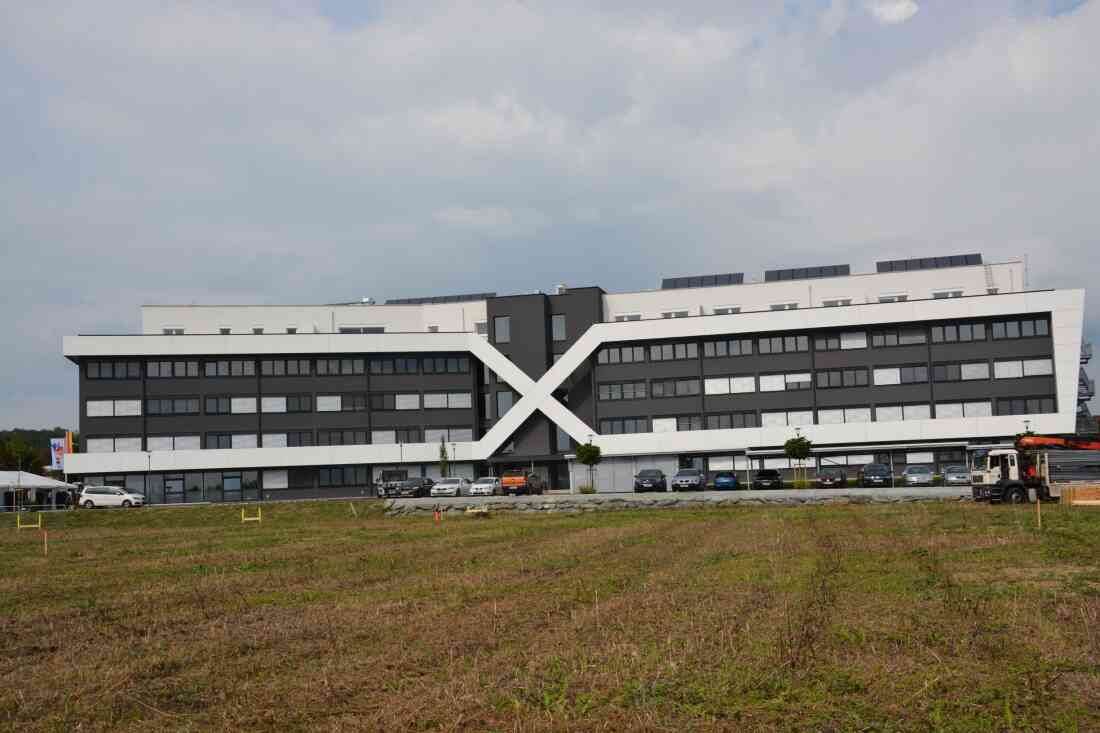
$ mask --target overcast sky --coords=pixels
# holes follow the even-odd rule
[[[1028,254],[1032,286],[1088,286],[1100,275],[1097,217],[1100,201],[1100,0],[850,0],[670,3],[651,0],[466,2],[155,2],[35,2],[5,2],[0,10],[0,282],[6,306],[0,328],[0,426],[76,426],[76,368],[61,356],[62,334],[136,332],[142,303],[288,303],[455,292],[548,289],[560,281],[617,290],[653,287],[662,276],[847,262],[865,272],[879,259],[981,251],[989,261]],[[1096,291],[1089,292],[1087,334],[1100,343]]]

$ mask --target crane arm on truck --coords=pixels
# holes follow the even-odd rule
[[[1015,442],[1016,449],[1020,451],[1039,449],[1054,449],[1100,451],[1100,440],[1092,440],[1075,437],[1046,436],[1038,435],[1024,435],[1017,438]]]

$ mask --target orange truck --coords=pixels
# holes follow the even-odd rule
[[[536,494],[542,494],[545,488],[542,480],[537,474],[520,469],[506,471],[502,474],[501,481],[503,495]]]

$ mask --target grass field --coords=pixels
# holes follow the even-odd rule
[[[78,512],[48,516],[49,557],[36,531],[15,532],[13,515],[0,515],[0,729],[39,730],[632,730],[1100,730],[1100,511],[1047,508],[1043,532],[1034,529],[1034,509],[938,504],[646,511],[568,516],[449,518],[438,528],[428,519],[387,519],[371,504],[310,503],[268,506],[262,524],[241,525],[237,507]]]

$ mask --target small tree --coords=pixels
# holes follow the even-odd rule
[[[441,477],[447,477],[449,474],[449,457],[445,442],[441,437],[439,452],[439,465]]]
[[[595,466],[599,464],[602,459],[602,455],[600,447],[588,443],[578,445],[576,452],[577,460],[588,467],[589,477],[589,486],[595,489],[594,476]]]
[[[799,435],[786,441],[784,445],[784,453],[787,458],[798,461],[798,466],[796,469],[796,482],[805,480],[804,460],[810,456],[812,445],[810,440],[803,436]]]

